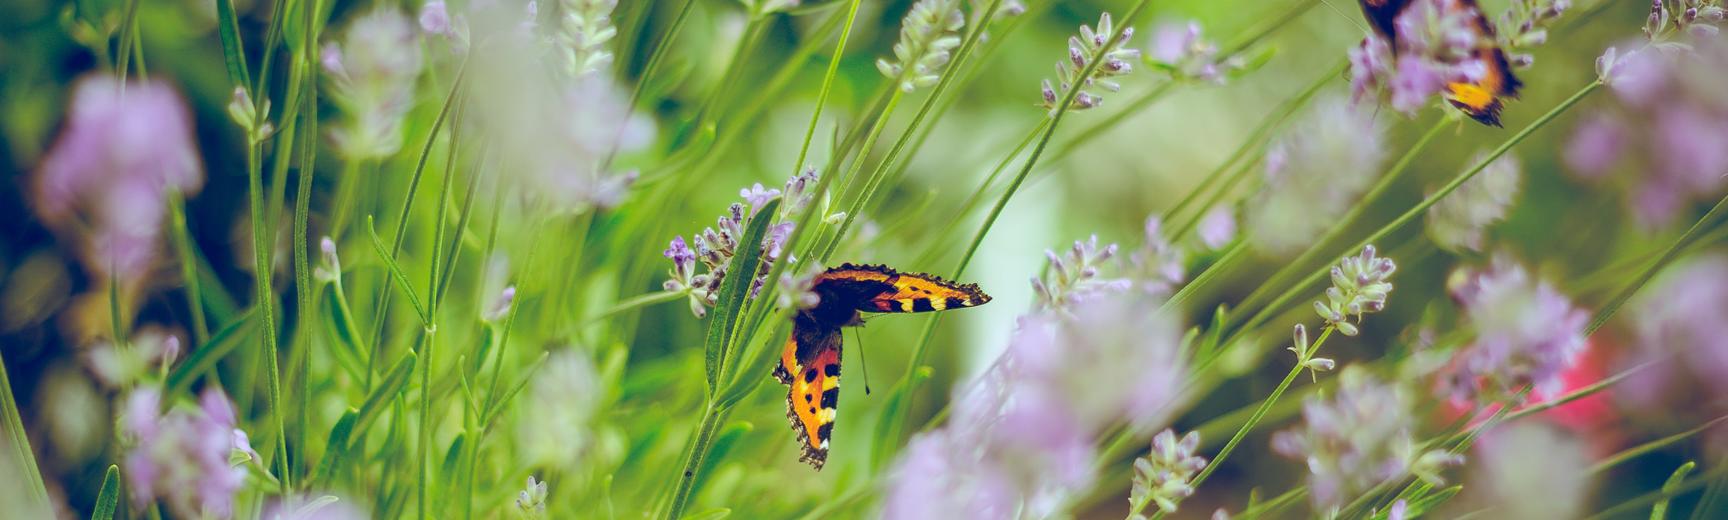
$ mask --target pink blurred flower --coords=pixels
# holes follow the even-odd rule
[[[205,517],[227,518],[232,516],[235,495],[243,484],[247,470],[229,463],[235,449],[250,451],[250,447],[236,444],[244,435],[236,435],[234,411],[226,396],[220,390],[208,390],[201,396],[199,407],[192,409],[177,407],[159,415],[160,390],[153,387],[140,387],[131,393],[122,422],[123,433],[130,442],[124,460],[124,473],[134,503],[140,507],[154,500],[162,499],[176,516],[187,518]]]
[[[118,278],[123,284],[134,288],[155,262],[167,198],[171,193],[196,194],[204,180],[194,140],[192,120],[185,105],[173,88],[162,82],[126,83],[105,75],[82,78],[74,88],[64,128],[36,173],[33,202],[37,213],[48,226],[77,237],[80,255],[88,271],[102,279]]]
[[[1728,81],[1728,36],[1695,32],[1685,35],[1687,45],[1650,45],[1621,55],[1612,48],[1601,57],[1599,69],[1618,102],[1596,114],[1586,116],[1567,148],[1566,161],[1574,175],[1592,181],[1617,171],[1622,173],[1617,180],[1630,193],[1626,200],[1631,212],[1646,226],[1666,226],[1697,202],[1716,199],[1728,186],[1728,92],[1720,87]]]
[[[1534,277],[1523,267],[1505,257],[1497,257],[1486,269],[1464,269],[1455,274],[1449,284],[1453,297],[1461,306],[1467,322],[1475,334],[1475,340],[1456,353],[1452,362],[1440,375],[1441,389],[1455,401],[1480,403],[1514,396],[1527,385],[1533,387],[1534,395],[1540,398],[1554,396],[1562,387],[1562,376],[1576,361],[1584,346],[1583,332],[1589,316],[1550,284]]]

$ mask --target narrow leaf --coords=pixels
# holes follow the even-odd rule
[[[430,328],[430,319],[424,306],[414,291],[410,282],[395,259],[377,235],[373,219],[369,216],[367,220],[367,232],[378,256],[385,264],[392,277],[409,299],[415,310],[423,326]]]
[[[249,310],[235,318],[226,326],[213,335],[208,342],[194,350],[174,368],[167,379],[167,388],[171,394],[185,390],[196,377],[207,372],[220,360],[240,345],[247,342],[256,331],[258,323],[253,317],[254,311]]]
[[[1654,505],[1650,516],[1650,520],[1664,520],[1670,505],[1671,497],[1676,494],[1679,487],[1683,482],[1685,478],[1696,466],[1695,461],[1688,461],[1673,472],[1662,487],[1664,497]]]
[[[110,519],[114,518],[118,503],[120,490],[119,471],[117,466],[111,464],[107,470],[91,516],[91,520]]]
[[[387,377],[366,399],[360,409],[355,425],[345,443],[351,445],[364,437],[370,427],[382,413],[384,408],[405,386],[410,380],[417,357],[412,351],[393,366]]]
[[[349,445],[347,441],[350,437],[359,413],[355,408],[349,408],[337,422],[332,429],[327,441],[325,454],[308,481],[315,487],[328,487],[329,483],[324,480],[330,478],[335,470],[340,467],[347,454]]]
[[[740,310],[748,301],[747,297],[760,261],[761,244],[767,228],[778,207],[778,200],[767,203],[758,209],[743,237],[739,241],[738,251],[729,265],[714,310],[711,315],[705,347],[705,368],[707,388],[711,396],[716,393],[718,381]]]

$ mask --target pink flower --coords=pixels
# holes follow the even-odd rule
[[[251,451],[250,446],[242,443],[246,435],[235,428],[235,415],[227,398],[220,390],[207,390],[200,399],[200,407],[192,409],[178,407],[158,416],[160,395],[158,388],[140,387],[130,397],[122,423],[124,435],[132,442],[124,458],[124,471],[134,503],[140,507],[156,499],[164,501],[176,516],[187,518],[208,517],[225,518],[232,516],[235,495],[245,481],[246,469],[229,464],[233,450]]]
[[[155,263],[166,201],[170,193],[195,193],[202,187],[203,175],[195,145],[190,115],[179,95],[169,85],[159,82],[125,84],[111,77],[98,75],[82,79],[75,87],[64,128],[36,173],[34,196],[36,213],[52,228],[75,235],[86,270],[102,278],[119,278],[123,284],[136,285]]]

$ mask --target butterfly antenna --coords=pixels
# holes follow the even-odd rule
[[[856,331],[854,335],[858,338],[859,350],[860,364],[862,368],[864,383],[864,390],[867,396],[871,391],[868,374],[868,364],[864,354],[867,350],[864,346],[862,339],[863,337],[862,331]]]

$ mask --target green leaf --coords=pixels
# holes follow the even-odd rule
[[[1454,485],[1424,497],[1406,502],[1406,518],[1418,518],[1455,496],[1462,490],[1462,485]],[[1377,517],[1384,518],[1384,514]]]
[[[897,442],[909,414],[902,412],[907,406],[908,396],[925,380],[931,376],[933,370],[927,366],[916,367],[907,379],[894,387],[884,405],[876,430],[872,449],[873,457],[873,467],[880,467],[885,461],[879,458],[893,452],[889,444]]]
[[[120,491],[119,468],[111,464],[107,470],[95,504],[94,509],[90,518],[94,520],[114,518],[118,503]]]
[[[751,219],[744,235],[739,241],[738,251],[729,265],[713,312],[709,317],[710,322],[705,347],[705,368],[707,388],[711,396],[717,393],[717,386],[741,308],[748,302],[748,292],[754,279],[757,266],[760,262],[761,244],[767,228],[778,207],[779,201],[775,199],[756,211],[756,217]]]
[[[392,399],[403,390],[411,378],[417,357],[413,352],[409,352],[391,368],[387,377],[365,400],[361,407],[353,429],[345,442],[351,446],[365,436],[370,426],[375,422]]]
[[[193,379],[213,368],[216,363],[240,345],[247,342],[256,330],[258,325],[257,320],[253,319],[254,310],[248,310],[212,336],[208,342],[194,350],[174,368],[167,379],[167,388],[171,394],[183,391],[189,386]]]
[[[733,510],[726,508],[719,508],[695,514],[688,517],[692,520],[720,520],[729,517]]]
[[[1662,487],[1663,497],[1653,506],[1650,518],[1652,520],[1661,520],[1665,518],[1670,505],[1670,498],[1678,493],[1678,489],[1686,477],[1696,466],[1695,461],[1688,461],[1673,472]]]
[[[430,318],[424,306],[414,291],[410,282],[397,262],[376,233],[374,219],[368,216],[366,228],[370,239],[379,258],[383,261],[392,277],[410,300],[423,326],[429,328],[431,327]]]
[[[218,17],[218,31],[220,38],[228,77],[231,85],[238,87],[245,87],[252,84],[245,60],[241,39],[238,33],[238,23],[233,0],[215,0]]]
[[[350,407],[337,422],[332,429],[327,441],[325,454],[308,481],[315,487],[328,487],[330,483],[323,480],[330,478],[346,457],[349,445],[347,441],[350,437],[359,413],[356,409]]]
[[[774,363],[772,359],[780,353],[776,346],[784,345],[790,334],[789,328],[781,333],[768,336],[764,343],[754,346],[746,345],[748,352],[742,357],[745,361],[737,366],[734,375],[721,393],[718,402],[723,406],[732,406],[751,394],[762,384],[771,379],[769,372]]]
[[[447,484],[446,492],[440,497],[445,505],[453,497],[457,495],[463,476],[459,469],[462,459],[465,434],[459,433],[449,447],[437,475],[433,476],[437,481]]]
[[[335,285],[325,287],[324,296],[324,304],[320,310],[323,315],[327,335],[336,346],[332,351],[333,357],[339,366],[353,378],[364,379],[365,368],[363,359],[367,350],[363,348],[347,313],[342,310],[346,308],[346,304],[342,301],[344,297]]]

